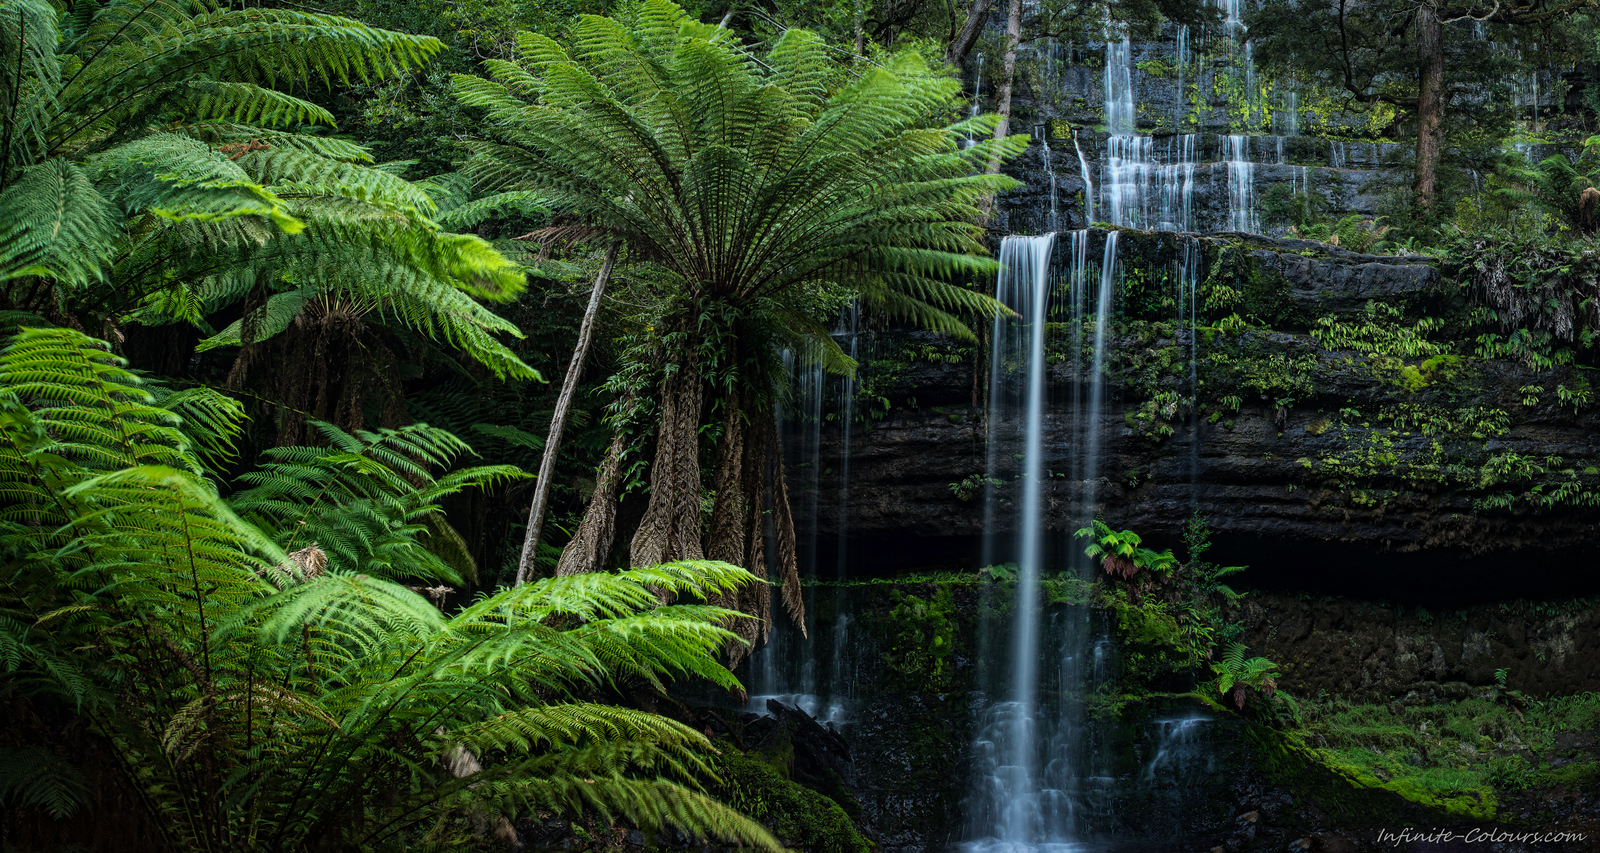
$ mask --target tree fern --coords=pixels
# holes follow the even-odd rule
[[[466,170],[487,197],[454,213],[464,222],[503,204],[532,204],[574,217],[587,229],[624,243],[622,277],[643,309],[640,325],[653,331],[648,360],[660,370],[629,391],[661,400],[648,508],[632,546],[633,564],[715,555],[765,573],[766,559],[752,549],[767,516],[767,473],[775,466],[771,424],[780,350],[788,349],[845,372],[854,368],[824,326],[827,311],[852,298],[887,315],[971,339],[972,317],[1000,310],[994,300],[962,286],[969,278],[993,275],[979,223],[985,200],[1015,184],[986,166],[1023,150],[1025,138],[989,139],[963,149],[961,141],[994,129],[993,116],[941,128],[930,117],[948,113],[960,87],[908,52],[841,74],[821,38],[799,29],[787,30],[763,52],[746,47],[726,28],[700,24],[668,0],[649,0],[612,18],[581,17],[563,44],[536,33],[520,33],[514,60],[485,62],[492,78],[454,77],[461,103],[484,111],[491,139],[470,143]],[[709,393],[726,417],[710,535],[702,535],[699,418]],[[804,622],[787,498],[774,489],[778,561],[790,615]],[[764,619],[764,589],[739,592],[738,607]],[[614,496],[597,492],[591,512],[604,517]],[[753,639],[752,621],[739,628]]]
[[[307,571],[279,545],[289,527],[312,526],[321,508],[375,501],[412,507],[479,475],[467,471],[413,485],[410,478],[467,450],[461,442],[424,426],[385,434],[327,430],[329,449],[283,448],[253,498],[236,500],[253,517],[286,527],[262,529],[234,512],[199,471],[201,447],[229,433],[230,410],[196,397],[152,394],[97,343],[64,330],[23,330],[0,357],[0,551],[7,555],[0,593],[0,679],[12,694],[37,703],[60,702],[92,723],[170,847],[196,850],[408,847],[449,813],[583,812],[653,830],[669,828],[776,852],[780,845],[758,826],[702,793],[709,743],[701,733],[657,716],[590,703],[586,697],[612,681],[704,675],[737,686],[712,655],[733,636],[718,625],[730,612],[695,604],[655,609],[657,588],[704,599],[751,581],[748,572],[722,563],[681,564],[536,583],[486,596],[449,617],[413,592],[330,553],[324,572]],[[39,743],[0,757],[0,794],[9,806],[70,812],[87,799],[81,777],[47,762]],[[175,414],[197,409],[211,424],[191,429]],[[482,762],[451,761],[465,746],[481,751]],[[288,482],[294,472],[306,472],[311,493]]]
[[[437,210],[427,191],[371,163],[361,146],[283,130],[305,123],[332,125],[327,111],[285,90],[288,86],[382,79],[416,69],[442,47],[436,40],[375,29],[349,19],[294,10],[219,6],[209,0],[126,0],[78,4],[69,15],[37,0],[0,0],[0,107],[6,118],[0,141],[0,289],[13,306],[77,319],[83,324],[184,321],[204,327],[204,316],[260,295],[310,291],[353,306],[375,326],[393,325],[469,354],[502,376],[534,376],[497,338],[518,333],[475,300],[509,300],[523,288],[523,271],[475,236],[447,234],[428,218]],[[262,342],[251,320],[215,342],[247,346]],[[271,332],[281,335],[292,317],[275,316]],[[383,349],[369,336],[359,347]],[[259,298],[246,315],[263,310]]]

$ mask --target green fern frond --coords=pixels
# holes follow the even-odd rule
[[[50,161],[23,171],[18,179],[0,191],[0,282],[25,276],[41,276],[72,286],[82,286],[101,277],[121,229],[114,207],[96,190],[81,167],[62,161]]]
[[[40,746],[26,747],[0,747],[0,801],[10,806],[32,806],[42,808],[53,820],[65,820],[89,804],[89,784],[75,765]]]

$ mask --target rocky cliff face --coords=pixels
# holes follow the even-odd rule
[[[1250,646],[1283,666],[1281,686],[1300,696],[1335,695],[1353,702],[1428,705],[1471,698],[1491,698],[1500,690],[1515,690],[1535,696],[1575,694],[1600,689],[1600,609],[1576,604],[1561,606],[1519,604],[1454,611],[1408,610],[1375,603],[1274,595],[1249,596],[1232,615],[1246,627]]]
[[[1361,577],[1390,570],[1381,553],[1411,553],[1406,571],[1423,573],[1447,598],[1454,585],[1534,561],[1528,580],[1563,574],[1576,550],[1600,544],[1596,494],[1600,460],[1600,418],[1579,371],[1469,358],[1359,350],[1363,341],[1388,340],[1399,350],[1422,330],[1442,339],[1470,308],[1458,288],[1420,259],[1365,256],[1306,242],[1227,235],[1192,239],[1206,253],[1196,298],[1222,303],[1189,329],[1161,299],[1180,237],[1124,231],[1123,278],[1108,370],[1110,404],[1097,425],[1106,453],[1096,494],[1107,522],[1159,536],[1174,534],[1196,510],[1205,516],[1229,555],[1248,562],[1253,547],[1286,547],[1308,572],[1319,566]],[[851,436],[848,512],[838,512],[841,466],[791,467],[794,495],[816,488],[817,515],[799,520],[825,537],[837,534],[841,517],[858,548],[852,572],[880,559],[885,567],[975,562],[986,526],[985,499],[1012,501],[1018,490],[1014,459],[989,459],[986,351],[923,333],[886,331],[874,334],[863,363],[856,423]],[[1063,359],[1049,374],[1051,407],[1045,418],[1048,516],[1062,538],[1086,484],[1069,479],[1074,432],[1068,399],[1084,381]],[[823,431],[820,460],[839,460],[843,433],[836,420]],[[1395,313],[1374,315],[1367,305],[1374,300]]]

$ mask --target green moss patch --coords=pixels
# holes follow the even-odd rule
[[[718,742],[723,753],[715,758],[715,770],[721,781],[711,792],[719,799],[764,824],[786,845],[814,853],[869,853],[872,847],[861,835],[842,806],[828,797],[789,779],[774,764],[761,760],[759,754],[740,753],[727,742]]]
[[[1494,700],[1476,699],[1435,706],[1359,705],[1338,701],[1304,702],[1305,728],[1272,735],[1282,742],[1277,750],[1319,765],[1356,787],[1388,791],[1409,802],[1454,817],[1479,821],[1495,819],[1501,798],[1523,789],[1568,788],[1600,781],[1600,756],[1593,748],[1595,733],[1600,730],[1600,693],[1535,701],[1507,690]]]

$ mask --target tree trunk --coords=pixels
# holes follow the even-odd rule
[[[1419,84],[1417,108],[1418,124],[1414,190],[1415,206],[1420,214],[1429,215],[1433,212],[1437,196],[1435,177],[1442,139],[1442,119],[1444,108],[1444,56],[1442,26],[1435,7],[1424,1],[1417,8],[1417,23],[1416,43],[1419,61]]]
[[[762,496],[759,465],[752,465],[765,449],[759,444],[760,430],[755,431],[754,441],[747,440],[747,428],[740,394],[734,393],[726,399],[727,416],[720,442],[715,478],[716,500],[710,521],[707,548],[707,558],[742,566],[764,582],[767,576],[761,537],[751,537],[751,524],[761,525]],[[708,602],[713,605],[743,612],[746,616],[734,619],[728,627],[746,642],[730,641],[725,649],[730,669],[736,666],[766,633],[770,613],[760,604],[771,599],[766,583],[756,583],[740,589],[713,595]]]
[[[965,60],[981,34],[987,20],[992,0],[974,0],[963,26],[947,47],[945,58],[948,63],[958,68],[964,68]]]
[[[600,569],[610,552],[614,541],[617,510],[617,493],[621,478],[621,463],[626,451],[626,440],[619,430],[614,435],[597,478],[595,489],[581,521],[571,540],[562,551],[555,573],[558,577],[592,572]]]
[[[524,543],[514,584],[519,586],[526,582],[532,572],[545,517],[554,469],[571,403],[586,360],[586,354],[592,340],[596,317],[621,244],[614,241],[609,249],[593,286],[573,355],[568,367],[552,420],[535,486],[535,492],[530,510]]]
[[[1010,0],[1007,19],[1006,46],[1003,61],[1001,84],[998,91],[997,109],[1000,119],[993,134],[995,139],[1004,139],[1009,133],[1009,125],[1013,92],[1015,80],[1017,54],[1020,42],[1022,9],[1022,0]],[[997,172],[999,164],[997,159],[991,164],[990,173]]]
[[[686,347],[683,362],[661,385],[662,404],[655,456],[651,468],[650,497],[640,526],[630,545],[630,564],[638,568],[672,561],[702,559],[701,532],[701,487],[698,434],[702,405],[702,385],[691,347]]]
[[[1016,61],[1021,32],[1022,0],[1010,0],[1007,19],[1006,49],[1004,53],[1001,82],[998,90],[997,109],[999,119],[992,137],[997,140],[1004,139],[1009,133],[1011,106],[1016,73]],[[994,197],[989,196],[983,200],[981,224],[986,224],[992,216]],[[990,159],[986,171],[990,174],[999,173],[1000,161],[998,155]]]

